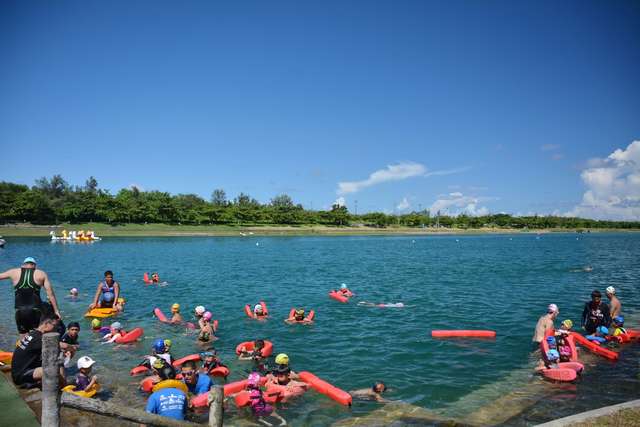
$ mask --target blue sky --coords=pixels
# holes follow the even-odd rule
[[[338,199],[361,212],[375,210],[395,212],[428,207],[449,212],[569,213],[619,219],[640,219],[640,141],[640,52],[640,6],[639,2],[381,1],[264,2],[70,1],[5,1],[0,4],[0,151],[3,160],[0,180],[32,184],[36,178],[60,173],[72,184],[82,184],[90,174],[111,191],[134,184],[146,189],[198,194],[208,199],[213,189],[223,187],[231,198],[242,191],[264,202],[284,191],[306,207],[325,208]]]

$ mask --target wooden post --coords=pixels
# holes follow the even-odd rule
[[[209,427],[223,427],[223,409],[224,391],[223,387],[219,385],[216,385],[211,388],[209,392],[209,396],[208,400],[210,405],[209,420]]]
[[[198,424],[187,421],[182,421],[145,412],[144,410],[131,408],[120,404],[115,404],[90,398],[85,398],[67,392],[62,393],[61,402],[61,406],[94,413],[105,416],[112,417],[143,424],[150,426],[167,427],[202,427],[202,424]]]
[[[55,332],[52,332],[43,334],[42,341],[42,366],[43,370],[42,387],[42,406],[41,425],[44,427],[59,427],[60,423],[59,408],[59,395],[60,391],[59,376],[60,368],[59,355],[60,351],[59,344],[59,333]]]

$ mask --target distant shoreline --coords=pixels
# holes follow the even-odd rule
[[[549,229],[484,228],[465,229],[451,228],[426,228],[394,227],[380,228],[361,226],[335,227],[321,226],[280,226],[272,225],[264,226],[190,225],[140,224],[129,224],[113,226],[105,224],[69,224],[54,226],[56,225],[0,225],[0,235],[7,237],[49,237],[49,232],[53,230],[57,235],[61,235],[62,230],[93,230],[96,236],[103,237],[174,237],[207,236],[325,236],[376,235],[414,235],[418,236],[435,235],[509,234],[575,233],[580,234],[614,232],[624,233],[631,232],[639,232],[640,229],[569,229],[565,228]]]

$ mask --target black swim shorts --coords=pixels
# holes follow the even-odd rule
[[[16,308],[15,313],[15,318],[17,329],[20,334],[26,334],[31,330],[37,328],[39,325],[41,315],[41,311],[35,307],[31,306],[29,307]]]
[[[34,385],[38,383],[33,376],[35,369],[30,369],[22,373],[14,376],[12,374],[12,378],[15,385],[23,385],[29,387]]]

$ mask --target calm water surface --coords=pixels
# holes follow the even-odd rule
[[[150,313],[157,305],[167,314],[172,303],[180,303],[187,318],[195,305],[205,305],[221,323],[216,347],[231,370],[230,382],[246,376],[252,364],[235,360],[233,350],[240,341],[262,338],[273,340],[276,352],[288,352],[294,370],[308,370],[346,390],[367,387],[378,378],[393,388],[389,397],[451,416],[465,415],[507,396],[540,393],[541,381],[531,375],[531,334],[536,321],[551,301],[559,304],[562,318],[572,318],[578,324],[583,305],[593,289],[615,286],[622,301],[627,326],[640,327],[640,234],[558,234],[537,236],[529,234],[512,236],[338,237],[110,238],[91,244],[52,243],[43,239],[12,238],[0,255],[0,270],[18,266],[24,257],[33,255],[52,280],[66,321],[81,320],[81,352],[98,360],[96,371],[111,393],[106,397],[142,407],[146,398],[136,390],[127,372],[148,352],[155,337],[173,339],[173,354],[178,357],[200,351],[194,336],[186,334],[184,329],[160,324]],[[542,385],[545,398],[504,423],[508,425],[525,425],[638,397],[640,390],[638,371],[639,344],[627,346],[616,364],[596,359],[588,363],[588,372],[576,385]],[[145,339],[137,345],[116,347],[98,344],[83,316],[102,274],[107,269],[113,270],[127,300],[126,313],[118,318],[126,328],[144,327]],[[324,425],[341,418],[365,414],[380,407],[372,403],[358,403],[348,410],[311,391],[279,412],[294,425]],[[15,338],[12,287],[5,280],[0,301],[0,349],[10,348]],[[403,302],[411,307],[403,309],[379,309],[339,303],[327,297],[327,292],[345,282],[356,294],[355,301]],[[496,340],[432,340],[431,329],[493,329],[499,333]],[[294,305],[316,310],[316,323],[311,327],[285,325],[283,320]],[[266,323],[251,321],[242,313],[245,303],[254,304],[262,298],[266,301],[273,317]],[[145,287],[141,279],[144,271],[158,271],[166,287]],[[81,298],[74,302],[64,296],[72,286],[80,289]],[[229,416],[247,418],[247,414],[230,410]],[[594,266],[590,273],[579,271],[585,265]]]

